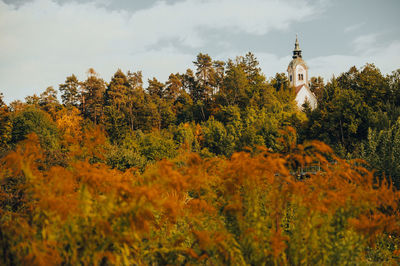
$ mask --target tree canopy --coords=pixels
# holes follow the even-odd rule
[[[359,69],[354,67],[325,83],[321,77],[311,77],[310,89],[318,98],[318,108],[312,109],[306,104],[298,109],[295,99],[295,92],[284,73],[277,73],[272,77],[265,77],[254,54],[250,53],[226,61],[214,60],[208,54],[200,53],[186,73],[171,73],[166,81],[161,81],[154,77],[144,83],[141,71],[131,72],[118,69],[108,82],[90,68],[84,81],[71,74],[59,87],[60,97],[53,87],[46,88],[43,93],[26,97],[24,101],[15,101],[7,105],[0,94],[0,223],[0,264],[7,265],[172,265],[287,265],[396,264],[400,259],[400,191],[400,69],[384,76],[374,64],[367,64]]]

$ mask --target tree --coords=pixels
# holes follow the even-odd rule
[[[217,82],[216,78],[222,73],[216,74],[216,71],[213,67],[213,62],[211,58],[208,54],[204,54],[200,53],[197,57],[197,60],[193,62],[197,68],[196,69],[196,81],[190,88],[190,95],[193,100],[195,117],[200,115],[200,121],[204,121],[208,119],[212,108],[212,98],[217,90]],[[221,69],[217,70],[221,72]]]
[[[378,131],[376,130],[369,129],[368,133],[368,137],[363,146],[361,154],[362,158],[366,160],[370,164],[370,168],[376,170],[376,176],[381,177],[386,177],[388,182],[391,182],[398,189],[400,189],[400,160],[399,162],[400,154],[400,117],[396,123],[387,129]]]
[[[34,95],[25,97],[25,100],[26,104],[31,105],[39,105],[40,100],[39,95],[38,97],[35,93]]]
[[[276,73],[275,77],[271,80],[270,84],[278,91],[283,90],[288,90],[290,86],[289,81],[285,73]]]
[[[4,94],[0,93],[0,156],[1,158],[1,153],[5,150],[7,150],[11,141],[12,137],[12,128],[11,113],[9,109],[3,100],[3,95]]]
[[[390,96],[391,102],[393,105],[400,106],[400,69],[396,69],[398,70],[392,72],[392,74],[387,77],[389,84]]]
[[[324,100],[318,108],[309,114],[307,139],[319,139],[336,147],[338,152],[341,150],[343,156],[353,152],[359,145],[361,140],[365,139],[367,135],[367,128],[372,125],[371,116],[372,112],[370,107],[366,103],[361,93],[357,90],[340,88],[334,78],[326,87],[326,93]]]
[[[182,90],[182,92],[174,104],[174,108],[176,115],[176,121],[178,124],[182,123],[191,122],[195,120],[194,107],[195,109],[194,104],[192,99],[188,93],[184,90]]]
[[[130,85],[127,97],[127,100],[124,111],[129,118],[129,125],[132,130],[137,129],[141,129],[147,131],[151,130],[153,128],[159,128],[160,115],[158,111],[158,108],[155,103],[153,98],[148,94],[147,94],[143,88],[142,75],[140,71],[135,73],[128,73],[130,77],[128,77]]]
[[[338,86],[342,88],[349,89],[356,91],[362,95],[366,104],[375,110],[382,109],[384,104],[389,100],[389,88],[388,81],[381,73],[379,69],[372,64],[366,64],[360,71],[355,67],[350,68],[348,72],[344,73],[337,78]]]
[[[116,106],[117,110],[119,110],[125,106],[127,101],[128,91],[130,89],[130,85],[126,76],[119,68],[112,78],[105,93],[105,101],[106,101],[108,105],[112,105]]]
[[[323,98],[324,88],[324,81],[322,77],[318,76],[319,77],[311,77],[310,82],[310,90],[313,92],[317,99],[318,103],[320,103],[321,102]]]
[[[161,82],[160,82],[155,78],[151,79],[153,80],[148,79],[148,84],[147,92],[153,97],[163,98],[164,96],[164,92],[165,84]]]
[[[48,87],[44,92],[40,94],[39,101],[39,106],[53,115],[55,114],[56,108],[60,105],[58,100],[57,97],[57,91],[52,87]]]
[[[128,82],[131,88],[135,89],[142,88],[143,88],[143,76],[141,71],[134,72],[128,71],[127,76]]]
[[[140,147],[137,139],[134,134],[126,134],[124,138],[120,138],[120,142],[113,145],[108,150],[106,157],[107,159],[107,164],[111,166],[112,168],[116,168],[122,171],[132,168],[137,168],[143,170],[147,163],[146,158],[140,154]]]
[[[145,157],[148,162],[153,162],[161,160],[167,158],[173,158],[177,155],[176,150],[176,145],[171,134],[161,131],[154,131],[146,134],[142,134],[139,132],[137,132],[137,140],[139,144],[140,150],[141,155]]]
[[[65,83],[59,85],[59,89],[62,94],[61,97],[63,104],[68,107],[73,106],[78,107],[81,102],[80,88],[81,84],[77,78],[73,73],[72,75],[67,77],[65,81]]]
[[[57,128],[55,124],[52,120],[48,113],[36,107],[28,107],[23,110],[15,115],[12,119],[12,136],[11,143],[15,145],[26,138],[29,133],[34,133],[38,136],[41,143],[45,149],[50,150],[58,150],[59,146],[59,133]]]
[[[92,68],[88,70],[88,76],[86,80],[82,84],[82,91],[83,99],[81,109],[82,107],[82,112],[85,116],[89,118],[96,124],[102,121],[103,117],[104,95],[106,89],[105,82],[100,78],[99,78],[97,73]]]
[[[182,91],[182,85],[183,87],[181,80],[179,76],[179,74],[170,74],[170,75],[167,82],[166,83],[165,93],[165,97],[170,100],[174,101],[178,98]]]
[[[215,78],[214,76],[215,84],[215,90],[212,94],[216,94],[220,89],[223,83],[224,78],[225,74],[225,62],[218,60],[213,62],[213,67],[215,71]]]
[[[224,105],[238,105],[241,109],[245,108],[249,102],[249,97],[247,93],[249,89],[249,82],[247,78],[246,74],[242,66],[235,64],[231,61],[228,61],[226,73],[224,81],[223,86],[220,91],[219,96],[221,98]]]
[[[4,97],[3,93],[0,93],[0,106],[1,108],[6,106],[5,102],[4,101]]]
[[[211,117],[211,118],[202,124],[203,140],[202,146],[206,148],[211,152],[217,155],[221,155],[230,156],[233,152],[235,147],[234,136],[229,134],[226,129],[224,125],[220,122]]]
[[[199,95],[201,99],[201,100],[206,99],[208,99],[213,94],[215,85],[215,71],[213,67],[213,63],[211,58],[208,54],[204,54],[200,53],[197,56],[197,60],[193,62],[197,68],[196,71],[196,77],[198,81],[200,90]]]
[[[259,67],[259,63],[257,59],[253,53],[249,52],[243,57],[237,57],[236,60],[237,64],[243,65],[242,66],[246,74],[250,84],[254,85],[261,82],[265,81],[265,77],[261,74],[261,68]]]

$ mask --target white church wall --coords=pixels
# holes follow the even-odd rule
[[[302,108],[302,106],[305,102],[307,100],[310,104],[311,108],[314,109],[317,107],[317,101],[314,95],[313,95],[304,85],[297,94],[295,99],[299,108]]]

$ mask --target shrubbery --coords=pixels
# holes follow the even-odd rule
[[[104,138],[99,131],[87,132],[81,137],[87,141],[69,143],[67,167],[43,165],[45,155],[37,137],[31,135],[1,160],[2,168],[0,236],[1,264],[69,264],[124,264],[231,264],[235,265],[284,264],[327,264],[394,263],[399,258],[399,193],[384,183],[378,184],[372,173],[355,164],[346,162],[334,156],[330,148],[319,142],[292,146],[289,154],[270,153],[262,148],[252,155],[246,152],[236,153],[229,159],[218,158],[202,159],[195,153],[183,154],[172,160],[164,160],[145,169],[143,173],[129,169],[120,171],[100,162],[90,164],[90,158],[103,158]],[[293,165],[303,165],[316,160],[320,161],[323,170],[300,182],[291,173]]]

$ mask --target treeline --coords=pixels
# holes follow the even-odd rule
[[[109,164],[122,170],[133,167],[142,168],[147,162],[175,156],[181,148],[200,153],[203,157],[222,156],[229,156],[234,152],[263,145],[276,152],[281,149],[278,139],[281,130],[290,125],[298,129],[306,119],[305,114],[298,110],[294,101],[294,94],[284,74],[279,74],[269,82],[263,75],[253,54],[249,54],[226,62],[214,61],[207,55],[199,54],[195,63],[196,71],[189,70],[184,74],[171,74],[165,84],[154,78],[148,81],[148,87],[144,88],[141,72],[132,72],[124,73],[119,69],[107,83],[90,68],[86,81],[80,81],[72,74],[59,87],[62,103],[58,101],[57,92],[51,87],[41,94],[26,97],[24,103],[18,101],[11,103],[9,107],[3,107],[4,111],[3,120],[7,120],[10,124],[4,123],[2,127],[4,147],[11,147],[28,133],[32,131],[45,138],[44,142],[55,145],[51,150],[60,151],[60,147],[56,147],[58,134],[54,128],[53,122],[65,113],[69,115],[76,114],[89,126],[99,126],[106,131],[110,145]]]
[[[400,69],[385,77],[374,65],[368,64],[358,71],[355,67],[326,83],[319,77],[311,79],[310,88],[318,98],[318,107],[312,111],[307,102],[300,111],[295,102],[295,93],[285,74],[279,73],[269,80],[263,75],[253,54],[248,54],[226,62],[214,61],[207,55],[199,54],[194,64],[196,69],[170,75],[165,83],[153,78],[144,85],[141,73],[117,71],[107,83],[90,68],[86,80],[81,81],[71,74],[59,88],[61,103],[55,89],[50,87],[41,94],[26,97],[24,102],[15,101],[7,105],[0,99],[0,264],[66,264],[127,264],[239,264],[331,264],[394,263],[400,259],[399,215],[400,159]],[[320,169],[316,172],[309,172],[306,177],[297,174],[299,170],[316,163]]]
[[[86,81],[79,81],[75,75],[69,76],[59,87],[61,103],[57,99],[57,92],[50,86],[42,94],[25,97],[25,102],[15,101],[8,106],[2,105],[1,126],[0,130],[3,150],[13,145],[35,126],[30,121],[27,126],[23,121],[30,119],[24,116],[41,116],[43,111],[50,115],[52,120],[65,109],[82,117],[86,123],[101,126],[107,133],[110,143],[109,165],[122,169],[133,167],[142,168],[150,161],[174,157],[183,146],[191,151],[200,153],[203,157],[230,156],[233,152],[265,146],[272,151],[278,152],[283,150],[278,140],[288,126],[296,128],[298,143],[314,139],[320,140],[331,146],[340,157],[349,159],[364,158],[378,174],[390,178],[395,185],[400,188],[400,161],[395,159],[400,155],[399,123],[400,107],[400,69],[385,77],[373,64],[368,64],[359,70],[354,67],[325,83],[321,77],[311,77],[310,88],[318,98],[318,108],[311,110],[307,104],[300,111],[294,100],[295,95],[285,74],[279,73],[267,80],[262,73],[257,60],[252,53],[225,62],[212,60],[210,56],[200,53],[194,62],[195,70],[188,69],[184,74],[171,74],[165,84],[155,78],[149,80],[145,89],[140,71],[124,73],[119,69],[107,83],[90,68]]]

